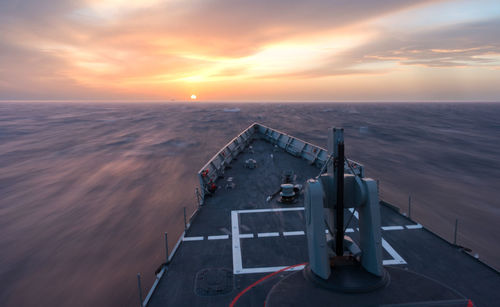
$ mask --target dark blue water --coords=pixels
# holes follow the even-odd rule
[[[128,104],[3,104],[0,110],[0,305],[27,306],[137,306],[136,273],[142,272],[144,289],[151,286],[156,268],[163,260],[163,232],[168,231],[172,245],[183,227],[182,208],[195,209],[196,172],[220,147],[253,122],[257,121],[322,146],[326,146],[326,131],[329,126],[344,126],[346,135],[347,157],[365,163],[368,175],[380,180],[382,198],[398,205],[406,211],[408,195],[412,195],[412,217],[452,241],[455,218],[459,219],[459,243],[471,248],[486,262],[500,269],[500,202],[500,104],[249,104],[245,105],[209,104],[190,105]]]

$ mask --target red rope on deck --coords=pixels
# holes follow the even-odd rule
[[[263,281],[277,274],[295,267],[296,267],[308,264],[306,263],[308,262],[304,263],[303,263],[290,266],[279,270],[269,274],[265,276],[253,283],[242,291],[234,298],[230,304],[230,307],[234,307],[235,303],[239,300],[241,296]]]

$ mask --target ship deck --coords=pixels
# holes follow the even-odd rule
[[[147,306],[226,306],[245,289],[260,279],[279,269],[308,262],[307,244],[305,233],[303,199],[302,194],[294,204],[288,205],[278,202],[276,197],[269,202],[265,199],[279,188],[283,172],[292,170],[296,177],[296,183],[302,184],[308,179],[318,175],[319,169],[298,157],[292,155],[257,136],[252,141],[253,150],[245,149],[224,173],[224,177],[217,182],[219,187],[212,197],[207,197],[184,235],[180,244],[148,301]],[[500,302],[500,274],[471,256],[401,214],[389,205],[383,203],[381,207],[384,265],[417,272],[448,286],[474,302],[475,306],[491,306]],[[262,306],[268,293],[277,282],[292,273],[285,270],[259,283],[239,298],[236,306]],[[357,220],[355,215],[348,226],[346,234],[358,241]],[[245,159],[256,159],[258,167],[254,169],[245,168]],[[397,304],[402,302],[396,297],[387,303]],[[234,188],[225,188],[231,181],[235,184]],[[351,213],[347,209],[345,221],[349,220]],[[303,268],[298,265],[294,270]]]

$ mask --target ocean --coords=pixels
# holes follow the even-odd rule
[[[168,231],[171,249],[183,229],[183,206],[190,214],[196,207],[195,189],[197,182],[196,173],[224,144],[255,121],[326,148],[327,127],[336,126],[345,128],[346,157],[365,164],[367,176],[380,180],[380,197],[407,212],[409,194],[412,201],[412,218],[448,240],[453,241],[455,220],[459,219],[458,243],[472,249],[479,259],[500,270],[500,161],[500,104],[415,104],[392,103],[350,104],[276,104],[256,103],[250,104],[182,103],[150,104],[0,103],[0,285],[1,306],[134,306],[138,304],[136,273],[141,273],[145,294],[153,283],[155,270],[164,260],[163,232]]]

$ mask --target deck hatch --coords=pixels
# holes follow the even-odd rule
[[[222,268],[208,268],[200,270],[196,275],[195,282],[195,293],[200,296],[211,296],[222,295],[230,293],[233,289],[233,274],[230,269]]]

